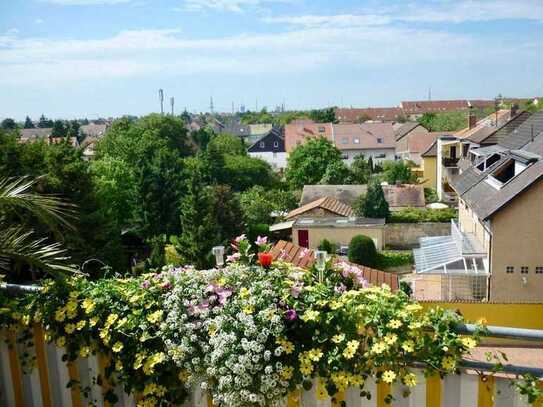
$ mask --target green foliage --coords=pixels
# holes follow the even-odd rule
[[[217,154],[226,155],[239,155],[246,156],[247,154],[246,148],[241,138],[233,135],[227,134],[220,134],[212,137],[212,138],[207,147],[208,152],[212,152]]]
[[[402,280],[399,284],[400,288],[401,291],[405,293],[410,298],[413,292],[413,291],[411,287],[407,281]]]
[[[416,176],[412,173],[411,169],[411,165],[409,162],[401,160],[387,160],[382,163],[383,172],[382,173],[381,178],[389,184],[393,185],[400,181],[401,184],[416,183]]]
[[[468,113],[460,111],[455,112],[429,113],[424,113],[417,121],[430,131],[434,132],[441,131],[450,131],[452,132],[460,130],[466,127],[468,123],[467,120]]]
[[[335,110],[334,106],[329,108],[321,109],[310,110],[309,115],[310,119],[316,122],[321,123],[337,123],[337,122],[335,114]]]
[[[297,200],[292,191],[267,189],[261,186],[254,186],[240,194],[240,202],[244,221],[248,226],[260,224],[270,225],[273,221],[271,215],[272,211],[287,212],[293,209],[297,206]]]
[[[61,120],[55,120],[53,126],[51,133],[51,136],[56,137],[62,138],[67,136],[67,129],[63,121]]]
[[[330,254],[334,254],[336,253],[338,249],[338,245],[337,244],[326,239],[323,239],[320,243],[318,247],[319,250],[321,250],[325,251]]]
[[[268,163],[260,159],[247,156],[237,155],[225,155],[223,173],[225,183],[231,186],[234,191],[242,191],[246,190],[254,185],[259,185],[267,187],[273,187],[278,181],[277,177]]]
[[[305,185],[312,184],[318,184],[325,174],[329,165],[335,165],[342,160],[340,151],[329,141],[322,137],[309,139],[303,144],[297,147],[290,153],[285,174],[286,179],[292,188],[301,188]]]
[[[352,175],[351,171],[343,161],[334,161],[328,165],[324,174],[322,178],[319,183],[325,185],[333,185],[352,184]]]
[[[427,204],[432,203],[438,202],[439,200],[437,193],[437,191],[433,188],[424,188],[425,201]]]
[[[241,123],[246,125],[253,124],[270,124],[274,122],[273,116],[264,108],[259,112],[254,112],[248,111],[242,114],[241,115]]]
[[[366,160],[363,155],[358,155],[354,160],[350,168],[351,172],[352,182],[355,184],[367,184],[372,174],[373,168],[372,159],[370,156],[369,160]]]
[[[370,267],[375,267],[377,263],[378,259],[378,254],[375,245],[373,241],[370,237],[363,235],[355,235],[351,240],[349,246],[348,253],[348,257],[349,261],[358,264]]]
[[[411,265],[415,264],[414,263],[413,253],[410,249],[409,251],[382,251],[378,253],[377,268],[383,270],[390,268]]]
[[[431,222],[449,222],[457,217],[457,212],[454,208],[440,209],[407,208],[399,211],[392,212],[386,222],[393,223],[408,223]]]
[[[34,128],[34,125],[30,117],[28,116],[27,115],[25,119],[24,128],[27,129]]]
[[[390,214],[389,206],[384,196],[383,190],[378,180],[372,179],[368,185],[368,189],[366,195],[360,195],[353,205],[353,209],[356,215],[361,217],[376,218],[388,218]]]
[[[10,118],[7,118],[3,120],[1,124],[1,128],[5,130],[15,130],[17,127],[17,125],[14,119]]]
[[[42,114],[40,117],[38,125],[39,128],[52,128],[54,124],[54,122],[50,119],[47,118]]]

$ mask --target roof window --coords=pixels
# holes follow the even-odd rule
[[[487,179],[487,182],[495,188],[497,189],[501,189],[501,187],[512,179],[517,176],[527,168],[527,165],[518,161],[513,159],[510,159],[507,161],[492,172]]]

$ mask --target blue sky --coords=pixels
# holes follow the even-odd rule
[[[206,111],[212,95],[217,110],[230,112],[232,103],[254,109],[256,104],[272,108],[284,102],[287,109],[331,106],[395,106],[402,100],[425,99],[431,86],[433,99],[466,98],[491,98],[499,93],[510,96],[543,96],[543,0],[392,0],[388,1],[274,0],[0,0],[0,117],[24,118],[26,114],[36,117],[43,113],[54,118],[113,116],[125,114],[144,114],[158,109],[157,89],[163,88],[167,99],[174,95],[177,110]]]

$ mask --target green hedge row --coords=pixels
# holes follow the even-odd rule
[[[409,223],[432,222],[450,222],[451,219],[456,219],[457,215],[457,211],[453,208],[441,209],[430,209],[410,208],[395,212],[391,212],[390,216],[387,221],[390,223]]]

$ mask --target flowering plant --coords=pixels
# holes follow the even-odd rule
[[[454,327],[464,320],[453,312],[437,308],[427,311],[400,292],[393,292],[387,287],[370,287],[359,269],[346,263],[328,264],[320,276],[312,270],[304,270],[278,260],[268,269],[238,261],[220,269],[199,270],[189,267],[166,267],[161,272],[137,277],[89,281],[79,277],[44,283],[42,292],[11,301],[0,296],[0,327],[13,327],[38,322],[44,326],[47,340],[65,349],[67,361],[95,354],[106,355],[105,378],[112,383],[121,383],[127,393],[136,392],[142,395],[137,407],[181,404],[195,385],[200,385],[211,394],[215,403],[229,407],[270,406],[281,404],[289,391],[309,387],[317,380],[318,397],[325,398],[352,386],[363,391],[368,376],[385,383],[402,383],[409,388],[418,384],[412,366],[416,363],[425,365],[427,374],[438,372],[441,376],[457,371],[458,361],[478,343],[480,332],[469,338],[456,334]],[[241,238],[238,243],[245,256],[249,255],[249,243]],[[112,403],[117,399],[112,389],[104,396]]]
[[[266,236],[258,236],[256,241],[255,242],[256,246],[257,245],[259,253],[260,252],[268,252],[270,251],[272,246],[271,245],[268,241],[268,237]]]

